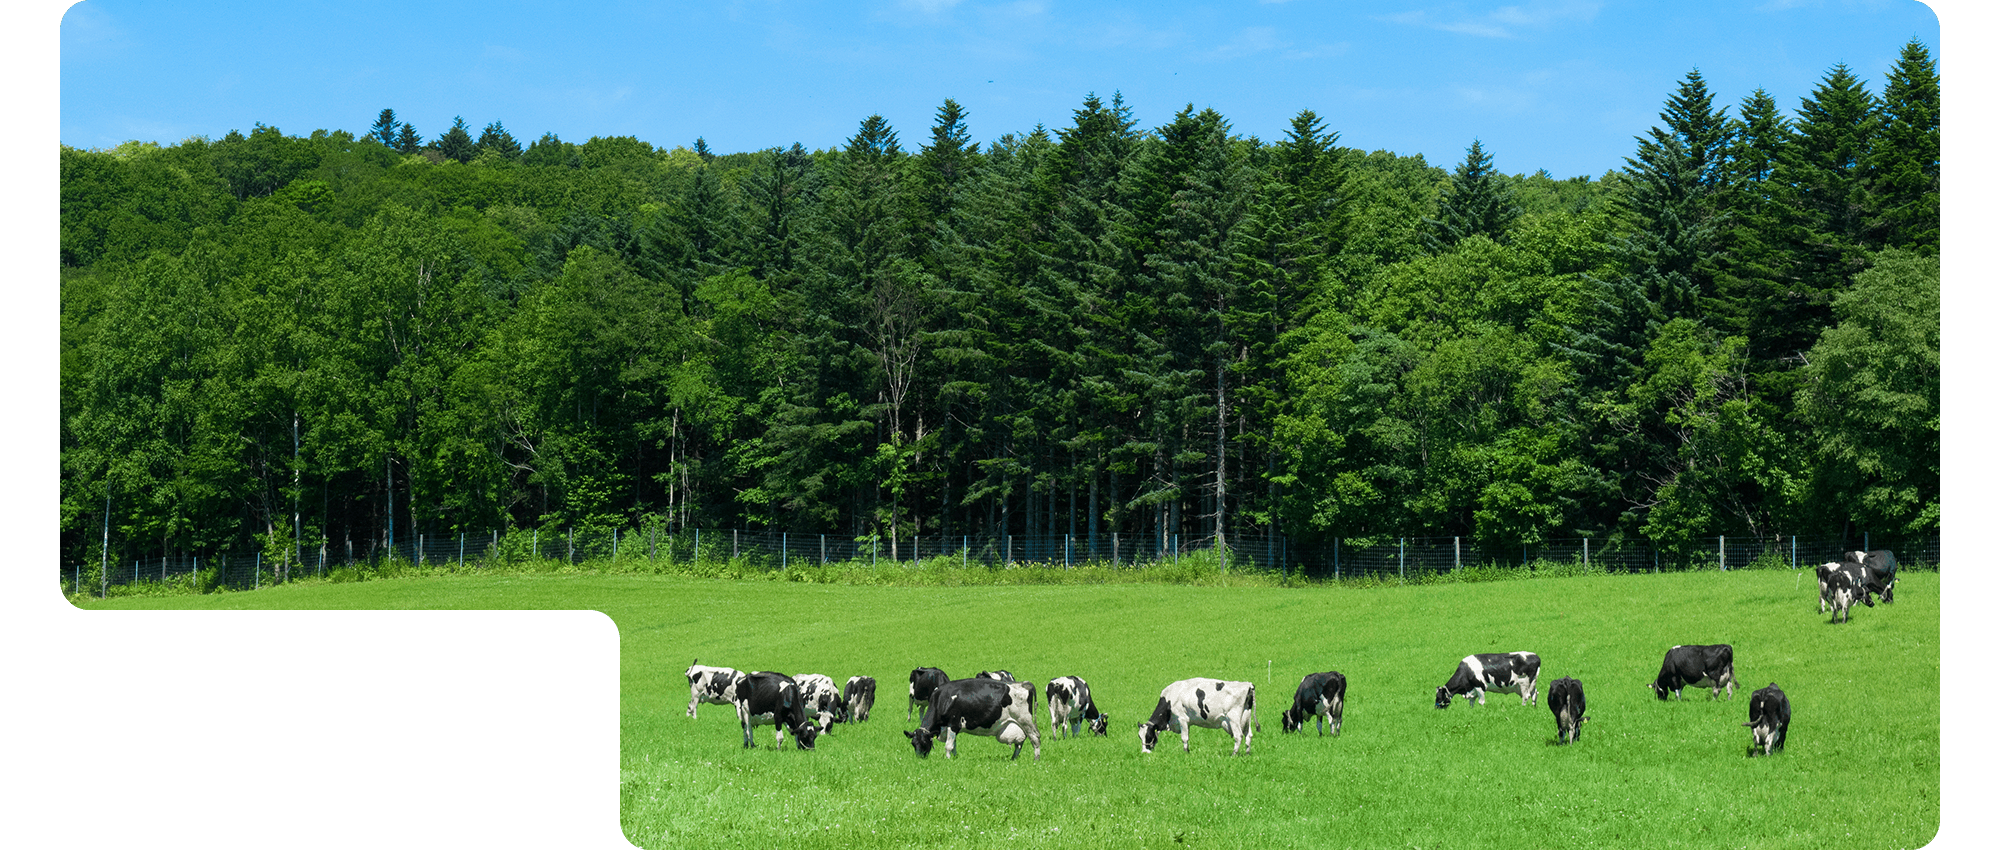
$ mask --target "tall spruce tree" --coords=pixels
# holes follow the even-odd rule
[[[476,152],[475,143],[462,117],[455,117],[452,127],[439,137],[435,143],[436,149],[441,156],[461,162],[469,162]]]
[[[1427,220],[1426,245],[1432,253],[1445,253],[1462,240],[1473,235],[1483,235],[1496,242],[1506,243],[1506,234],[1520,213],[1520,208],[1512,201],[1511,192],[1492,167],[1492,159],[1476,138],[1467,150],[1466,159],[1454,170],[1448,193],[1441,199],[1438,217]]]
[[[1794,274],[1782,234],[1788,218],[1789,190],[1780,180],[1779,167],[1789,152],[1792,129],[1771,96],[1760,87],[1742,101],[1736,118],[1730,120],[1727,160],[1728,189],[1723,195],[1727,251],[1719,252],[1714,259],[1715,302],[1708,311],[1709,322],[1729,334],[1747,338],[1747,356],[1753,370],[1767,371],[1776,367],[1780,355],[1772,319],[1785,313]]]
[[[1771,329],[1771,353],[1796,365],[1824,328],[1832,324],[1831,301],[1866,267],[1871,225],[1879,221],[1865,182],[1868,155],[1878,121],[1875,99],[1844,64],[1836,64],[1801,105],[1790,141],[1776,173],[1787,190],[1786,221],[1781,234],[1791,272],[1783,303],[1775,304],[1766,319]]]
[[[1940,86],[1936,65],[1924,44],[1913,39],[1904,48],[1886,80],[1879,112],[1881,123],[1868,155],[1867,169],[1872,208],[1880,218],[1869,227],[1880,245],[1908,248],[1935,255],[1939,247],[1941,170]]]
[[[385,108],[381,112],[368,133],[368,137],[377,140],[386,147],[395,148],[397,144],[397,137],[398,123],[393,109]]]
[[[399,153],[408,154],[418,153],[423,148],[423,142],[413,125],[408,122],[403,122],[397,131],[394,147]]]
[[[474,155],[487,151],[492,151],[504,159],[511,160],[519,159],[523,151],[519,143],[504,127],[501,122],[497,120],[485,126],[474,146]]]
[[[1665,125],[1652,128],[1640,141],[1636,156],[1627,160],[1626,174],[1630,177],[1629,210],[1639,218],[1639,227],[1624,246],[1628,267],[1666,319],[1702,316],[1715,296],[1710,261],[1721,246],[1728,129],[1725,110],[1716,110],[1698,68],[1687,73],[1660,116]]]

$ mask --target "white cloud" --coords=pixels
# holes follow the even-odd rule
[[[1603,4],[1594,0],[1547,0],[1528,4],[1503,6],[1483,13],[1469,11],[1461,3],[1439,10],[1418,10],[1376,18],[1384,21],[1488,38],[1514,38],[1524,29],[1542,29],[1561,24],[1587,22],[1593,19]]]

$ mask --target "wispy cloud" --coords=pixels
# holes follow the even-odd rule
[[[1276,27],[1251,27],[1240,31],[1228,42],[1210,52],[1209,57],[1219,59],[1232,59],[1265,52],[1287,46],[1278,39]]]
[[[1544,29],[1555,25],[1591,21],[1603,4],[1594,0],[1547,0],[1523,5],[1509,5],[1483,12],[1472,11],[1459,4],[1439,9],[1416,10],[1376,18],[1388,22],[1490,38],[1515,38],[1525,30]]]

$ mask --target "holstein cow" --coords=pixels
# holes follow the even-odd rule
[[[1835,564],[1828,564],[1836,568],[1830,571],[1822,581],[1824,601],[1831,603],[1832,613],[1829,622],[1850,622],[1850,610],[1854,602],[1858,600],[1868,607],[1874,607],[1873,599],[1860,580],[1858,567],[1851,569]]]
[[[1040,736],[1034,718],[1035,685],[1030,682],[1009,682],[977,677],[950,681],[932,690],[924,717],[916,730],[905,732],[918,756],[927,757],[933,748],[935,737],[943,734],[946,758],[954,757],[956,736],[970,734],[997,738],[1003,744],[1013,744],[1012,758],[1017,759],[1023,742],[1032,742],[1034,760],[1040,759]]]
[[[691,718],[697,717],[697,705],[701,703],[724,705],[733,705],[735,700],[735,689],[743,674],[731,668],[699,665],[697,660],[687,668],[686,674],[691,690],[691,696],[686,715]]]
[[[1184,753],[1188,751],[1190,727],[1221,728],[1231,735],[1233,742],[1232,754],[1247,753],[1256,727],[1254,685],[1248,682],[1207,679],[1189,679],[1172,683],[1163,689],[1152,715],[1138,727],[1143,753],[1152,753],[1161,729],[1179,733],[1182,738]]]
[[[1883,582],[1879,574],[1860,560],[1866,557],[1867,553],[1846,553],[1843,561],[1825,563],[1815,568],[1820,590],[1820,612],[1825,613],[1834,606],[1837,576],[1844,576],[1841,582],[1852,588],[1850,595],[1856,597],[1868,607],[1873,607],[1873,595],[1881,595],[1886,602],[1890,597],[1889,587]]]
[[[803,674],[793,677],[805,702],[807,712],[813,716],[822,732],[831,732],[833,723],[838,719],[843,719],[841,694],[831,677],[821,674]]]
[[[1521,694],[1523,706],[1536,701],[1536,682],[1539,674],[1540,658],[1533,652],[1517,651],[1510,653],[1475,654],[1464,657],[1447,683],[1436,690],[1435,705],[1437,709],[1447,709],[1453,696],[1466,696],[1469,705],[1475,701],[1483,706],[1485,691],[1513,690]]]
[[[1667,650],[1660,673],[1649,686],[1659,700],[1665,700],[1670,692],[1678,700],[1685,686],[1711,686],[1711,699],[1717,698],[1725,687],[1731,700],[1737,684],[1733,669],[1733,649],[1729,644],[1717,645],[1677,645]]]
[[[1565,744],[1572,743],[1580,737],[1580,725],[1588,719],[1585,715],[1585,698],[1580,682],[1572,677],[1565,676],[1553,682],[1549,690],[1548,705],[1555,717],[1559,742]]]
[[[1062,733],[1066,738],[1080,733],[1082,724],[1087,720],[1094,735],[1105,736],[1108,730],[1108,718],[1099,711],[1095,704],[1088,684],[1084,679],[1074,676],[1066,676],[1051,680],[1046,687],[1047,703],[1052,730]]]
[[[809,718],[805,702],[796,682],[789,676],[771,672],[755,672],[745,675],[736,688],[735,707],[744,732],[744,748],[754,748],[752,731],[755,726],[774,725],[776,746],[782,750],[785,732],[792,731],[799,750],[811,750],[821,730]]]
[[[1342,674],[1332,671],[1311,674],[1303,678],[1295,693],[1293,706],[1281,713],[1281,731],[1288,733],[1302,730],[1304,718],[1314,717],[1319,734],[1323,735],[1329,720],[1336,736],[1340,735],[1346,680]]]
[[[1753,736],[1749,754],[1754,756],[1760,747],[1767,756],[1777,750],[1783,749],[1791,712],[1788,698],[1774,682],[1753,692],[1749,707],[1749,721],[1741,725],[1752,728]]]
[[[909,700],[909,708],[906,712],[906,720],[911,719],[915,705],[928,703],[935,689],[951,680],[941,669],[932,667],[923,667],[912,670],[910,675]]]
[[[875,697],[875,679],[867,676],[854,676],[848,680],[842,695],[842,705],[847,722],[864,722],[868,720]]]
[[[1865,552],[1857,551],[1844,553],[1843,564],[1860,566],[1861,584],[1864,589],[1881,596],[1882,601],[1892,603],[1897,563],[1892,550],[1873,550]]]
[[[1011,682],[1016,681],[1014,677],[1009,671],[1003,670],[996,670],[994,671],[982,671],[976,676],[979,678],[988,678],[1006,682]]]

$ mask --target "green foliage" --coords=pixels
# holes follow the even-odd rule
[[[1684,77],[1626,168],[1597,178],[1499,174],[1481,143],[1450,173],[1415,157],[1347,149],[1321,116],[1301,110],[1276,144],[1237,136],[1223,115],[1190,107],[1145,130],[1119,95],[1085,97],[1067,125],[973,142],[963,105],[945,100],[914,153],[875,115],[835,150],[782,147],[726,154],[610,136],[572,145],[547,132],[525,150],[497,120],[474,140],[461,119],[430,149],[387,109],[359,142],[344,130],[289,137],[268,126],[210,141],[61,151],[61,524],[66,557],[83,553],[109,507],[116,545],[139,552],[247,550],[299,535],[366,551],[398,536],[562,524],[613,527],[654,516],[682,526],[776,528],[892,540],[943,533],[1205,538],[1277,531],[1299,540],[1426,533],[1514,543],[1584,533],[1672,539],[1772,531],[1929,529],[1937,526],[1936,309],[1906,292],[1927,274],[1911,257],[1935,253],[1937,72],[1922,44],[1909,44],[1878,101],[1840,66],[1792,117],[1759,91],[1728,118],[1696,72]]]

